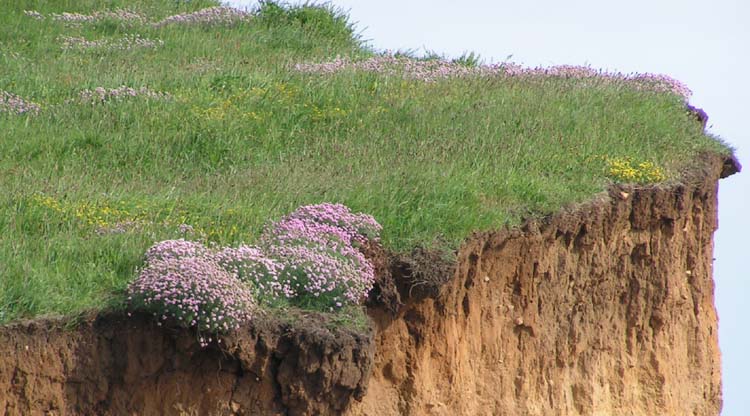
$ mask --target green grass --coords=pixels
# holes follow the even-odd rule
[[[473,231],[518,224],[523,216],[549,214],[569,204],[587,200],[610,184],[603,156],[653,162],[672,179],[703,150],[726,152],[722,144],[704,135],[698,122],[693,122],[678,97],[633,91],[612,86],[584,87],[574,80],[551,79],[536,81],[502,78],[455,79],[431,83],[352,71],[326,76],[299,74],[289,69],[295,62],[324,61],[338,55],[364,57],[374,53],[360,43],[344,17],[314,8],[287,10],[269,6],[260,19],[223,28],[124,26],[111,22],[73,26],[25,17],[22,10],[89,12],[126,6],[155,18],[214,5],[209,1],[118,0],[56,1],[0,0],[0,88],[42,104],[42,113],[35,117],[0,114],[0,322],[43,314],[71,314],[120,302],[122,289],[134,277],[145,249],[157,240],[181,237],[178,224],[189,223],[205,238],[224,244],[254,241],[263,223],[307,203],[342,202],[356,211],[371,213],[384,226],[383,241],[388,248],[402,250],[443,237],[456,246]],[[100,105],[65,104],[83,89],[124,85],[169,92],[175,99],[166,101],[131,100]],[[59,36],[82,36],[90,40],[136,34],[165,41],[162,48],[124,51],[62,51]],[[107,229],[128,221],[138,224],[124,233],[107,233]]]

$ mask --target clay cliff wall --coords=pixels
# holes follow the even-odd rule
[[[706,155],[682,183],[649,187],[617,186],[596,200],[542,221],[527,222],[522,228],[474,235],[461,250],[455,274],[436,296],[406,300],[396,315],[383,310],[373,310],[376,326],[376,361],[365,399],[354,404],[349,415],[655,415],[718,415],[721,408],[721,376],[712,272],[713,235],[717,227],[717,180],[740,169],[734,160]]]
[[[373,322],[370,333],[330,327],[313,316],[300,316],[290,322],[267,318],[222,339],[222,345],[201,349],[192,333],[157,326],[149,317],[101,316],[75,324],[46,319],[0,327],[0,407],[7,415],[159,414],[420,415],[718,415],[721,407],[721,378],[712,274],[713,234],[717,227],[717,181],[740,168],[733,160],[707,154],[682,183],[647,187],[615,186],[595,200],[543,220],[528,221],[520,228],[473,235],[462,247],[444,282],[414,279],[415,267],[380,252],[378,297],[368,309]]]

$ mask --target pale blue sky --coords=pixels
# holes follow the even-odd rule
[[[710,131],[720,136],[736,148],[739,158],[750,167],[750,128],[747,124],[750,92],[750,0],[631,0],[627,2],[594,0],[465,1],[429,0],[333,0],[333,4],[347,10],[364,38],[377,49],[435,51],[454,58],[466,51],[475,51],[489,62],[503,61],[510,54],[512,61],[529,66],[568,64],[588,64],[593,67],[624,72],[652,72],[668,74],[686,83],[694,92],[691,103],[706,110],[709,116]],[[750,206],[750,173],[742,173],[721,181],[719,198],[720,228],[715,237],[715,296],[720,319],[719,331],[723,362],[724,404],[723,416],[744,416],[750,413],[750,323],[750,302],[746,301],[750,292],[745,263],[750,260],[750,221],[745,208]],[[249,0],[232,0],[233,5],[252,6],[256,2]]]

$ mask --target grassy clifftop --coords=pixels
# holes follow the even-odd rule
[[[104,305],[132,279],[147,247],[161,239],[187,237],[227,244],[255,240],[263,223],[307,203],[336,202],[373,215],[383,226],[383,242],[391,249],[402,250],[443,237],[455,245],[471,232],[515,224],[526,215],[542,215],[590,198],[613,181],[656,182],[674,180],[700,151],[728,151],[705,133],[686,110],[684,92],[664,78],[596,74],[586,69],[525,70],[509,64],[483,68],[471,59],[449,62],[377,54],[360,43],[345,16],[317,7],[283,8],[269,4],[249,14],[217,9],[212,1],[0,1],[0,211],[0,321],[48,313],[71,313]]]

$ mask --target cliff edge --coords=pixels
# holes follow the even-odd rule
[[[663,414],[718,415],[722,406],[720,363],[712,271],[713,235],[717,227],[717,180],[741,169],[735,160],[706,154],[681,184],[642,187],[616,186],[605,197],[542,221],[530,221],[519,229],[477,234],[460,250],[456,273],[437,295],[418,300],[407,299],[395,316],[383,310],[372,312],[377,326],[375,368],[364,400],[354,405],[349,415],[393,414],[428,415],[646,415]]]
[[[665,414],[718,415],[721,408],[721,378],[712,274],[713,234],[717,227],[717,180],[740,170],[735,160],[707,154],[682,183],[643,187],[616,186],[600,198],[544,220],[529,221],[517,229],[475,234],[461,247],[454,272],[446,282],[427,290],[414,284],[413,270],[396,260],[380,268],[381,301],[369,307],[372,334],[329,328],[309,317],[293,324],[269,320],[222,339],[223,347],[201,349],[191,334],[159,327],[147,317],[100,317],[68,328],[61,321],[41,320],[0,327],[0,408],[7,414],[197,414],[498,415],[642,415]]]

